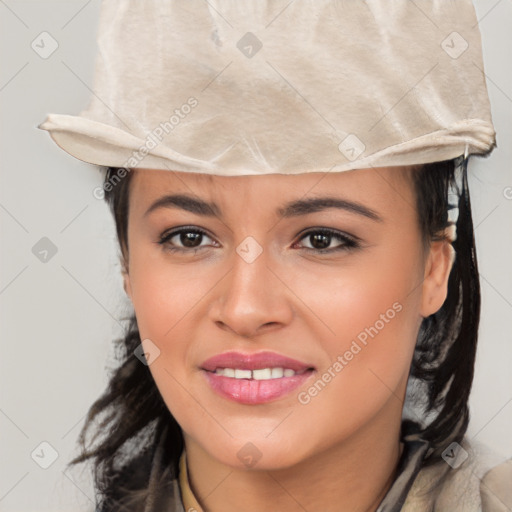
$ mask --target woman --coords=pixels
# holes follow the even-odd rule
[[[464,437],[469,417],[467,403],[472,381],[480,306],[478,275],[466,171],[469,154],[489,154],[495,143],[481,61],[480,42],[471,1],[431,4],[421,11],[412,2],[315,2],[281,5],[277,2],[195,4],[106,1],[102,8],[95,96],[88,110],[78,117],[51,115],[43,126],[66,151],[90,163],[109,167],[102,190],[115,218],[126,290],[135,312],[120,347],[125,351],[104,395],[92,407],[81,437],[84,451],[73,463],[95,458],[99,510],[356,510],[360,511],[437,510],[501,510],[511,475],[507,464],[486,473]],[[105,413],[88,450],[84,437],[100,415]]]

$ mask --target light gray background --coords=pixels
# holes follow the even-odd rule
[[[94,188],[101,185],[100,171],[71,157],[56,147],[47,133],[35,128],[50,112],[76,114],[87,105],[92,87],[99,0],[24,1],[0,0],[1,67],[0,72],[2,186],[0,192],[0,221],[2,239],[0,289],[1,318],[0,401],[0,511],[93,510],[93,488],[87,469],[64,472],[67,461],[76,453],[75,441],[89,406],[102,392],[107,382],[105,366],[114,364],[110,341],[121,334],[119,319],[129,310],[122,288],[113,220],[105,204],[91,195]],[[502,458],[512,457],[512,178],[511,166],[512,158],[512,0],[479,0],[475,1],[483,43],[486,75],[499,147],[486,159],[471,159],[470,180],[482,287],[483,307],[475,380],[470,404],[472,416],[468,436],[487,445]],[[51,56],[44,60],[30,45],[46,30],[60,45]],[[44,264],[31,251],[42,237],[50,238],[58,252]],[[50,462],[51,450],[39,443],[46,441],[58,452],[58,459],[46,470],[38,464]]]

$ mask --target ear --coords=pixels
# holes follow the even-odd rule
[[[455,259],[455,252],[451,244],[448,240],[441,240],[432,242],[425,266],[424,280],[422,286],[422,292],[421,315],[425,318],[437,312],[442,306],[447,296],[449,275]]]
[[[132,299],[132,293],[130,279],[128,268],[128,265],[123,260],[122,264],[122,268],[123,286],[125,292],[130,299]]]

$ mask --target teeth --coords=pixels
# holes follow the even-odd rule
[[[276,378],[280,378],[283,377],[284,373],[284,372],[283,368],[272,368],[272,379]]]
[[[266,380],[292,376],[296,374],[295,370],[278,367],[276,368],[266,368],[251,370],[224,368],[218,368],[215,370],[215,374],[228,377],[240,379]]]
[[[247,370],[235,369],[234,372],[234,377],[237,379],[250,379],[252,375],[252,374],[251,370]]]
[[[271,379],[272,377],[272,371],[269,367],[264,369],[260,369],[254,370],[252,372],[252,378],[256,380],[264,380]]]

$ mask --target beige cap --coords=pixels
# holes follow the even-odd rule
[[[94,88],[89,106],[78,115],[50,114],[41,125],[61,148],[82,161],[104,166],[163,169],[225,175],[320,172],[433,162],[462,156],[467,146],[468,154],[488,154],[496,144],[483,68],[481,40],[472,0],[434,0],[414,2],[407,0],[208,0],[102,0]]]

